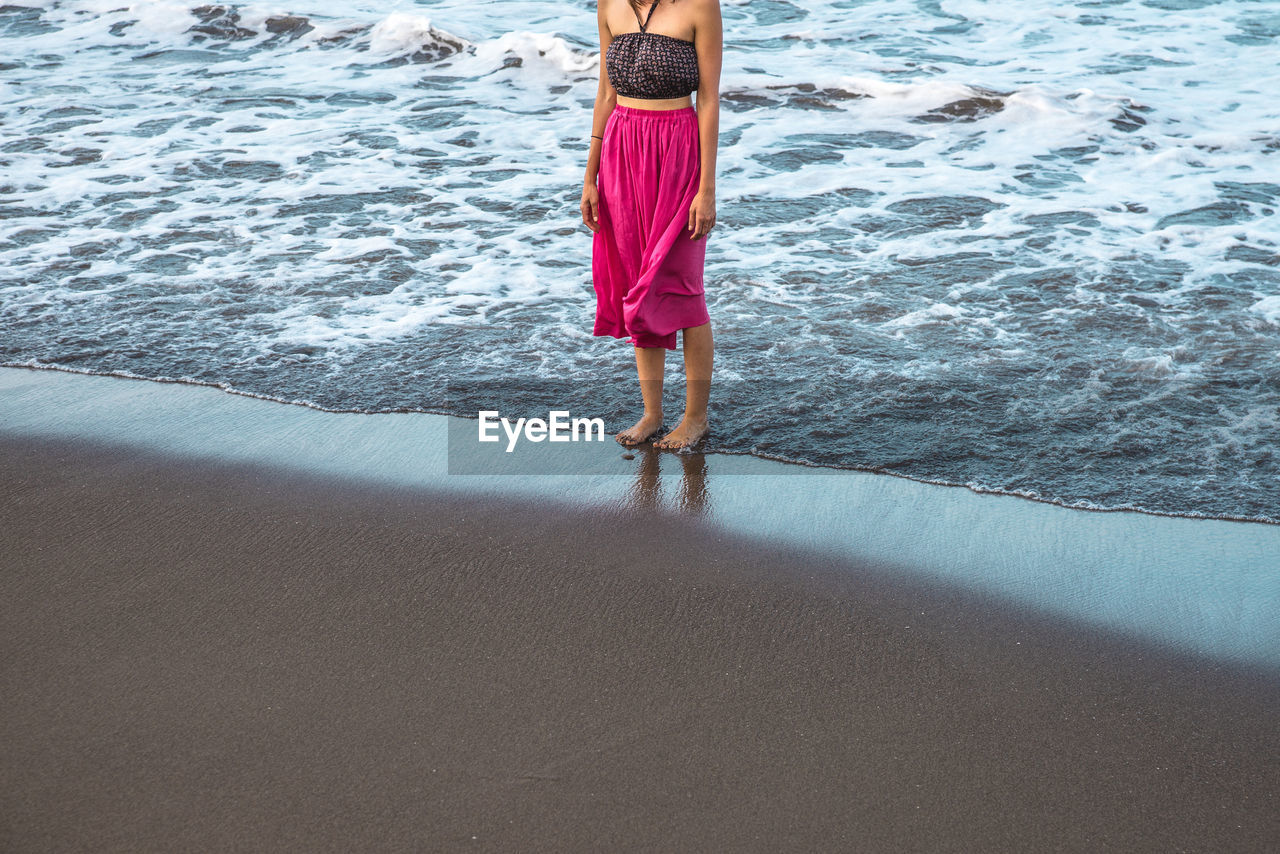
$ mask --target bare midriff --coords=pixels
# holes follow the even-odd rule
[[[663,99],[633,98],[617,95],[616,100],[617,104],[631,108],[655,110],[667,110],[693,106],[692,95],[678,98]]]

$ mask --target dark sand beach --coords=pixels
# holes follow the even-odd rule
[[[939,587],[906,584],[870,567],[739,541],[695,521],[645,511],[600,513],[377,487],[240,464],[197,463],[120,446],[12,436],[0,440],[3,675],[0,726],[0,847],[7,851],[457,850],[1268,851],[1280,836],[1280,682],[1272,671],[1175,653]]]

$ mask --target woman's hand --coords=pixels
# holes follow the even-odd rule
[[[594,182],[584,182],[584,186],[581,204],[581,210],[583,221],[593,233],[599,229],[599,196],[597,187]]]
[[[714,226],[716,217],[714,193],[706,191],[699,191],[695,197],[689,211],[689,228],[693,240],[705,237]]]

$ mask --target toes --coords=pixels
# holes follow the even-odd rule
[[[649,440],[655,435],[657,431],[652,431],[647,434],[643,434],[635,428],[621,432],[615,436],[616,441],[626,446],[631,447],[641,444]],[[653,444],[658,445],[657,440]]]

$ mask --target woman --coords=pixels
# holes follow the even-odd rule
[[[722,26],[718,0],[597,0],[602,59],[589,156],[581,205],[583,221],[593,232],[593,283],[598,298],[594,334],[628,339],[634,347],[644,409],[640,421],[615,437],[624,445],[637,445],[652,438],[663,426],[662,393],[665,351],[676,348],[677,331],[682,329],[686,382],[686,408],[681,422],[654,446],[673,449],[692,446],[708,433],[707,409],[713,360],[713,339],[702,286],[706,236],[715,224],[715,165],[718,134],[718,87],[722,56]],[[697,91],[696,110],[690,94]]]

